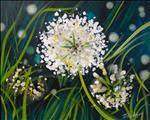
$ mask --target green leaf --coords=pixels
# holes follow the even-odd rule
[[[27,93],[29,82],[30,81],[29,76],[31,72],[31,67],[30,70],[25,73],[26,78],[25,76],[26,82],[25,91],[24,92],[23,99],[22,112],[22,120],[27,120]]]
[[[5,114],[5,120],[9,119],[7,117],[8,115],[7,110],[3,97],[1,95],[1,102],[3,106]]]
[[[132,115],[126,105],[124,104],[123,106],[130,120],[131,120],[131,117]]]
[[[105,32],[108,31],[108,30],[112,24],[115,20],[118,14],[121,9],[122,5],[123,7],[124,1],[122,1],[120,5],[118,4],[116,4],[114,8],[110,14],[109,15],[105,22],[105,25],[104,23],[106,30],[105,28]],[[106,26],[107,26],[107,27],[106,28]]]
[[[5,90],[1,88],[1,90],[5,95],[8,99],[13,108],[13,119],[16,115],[17,117],[18,119],[17,109],[14,103],[9,94],[8,95],[6,90],[5,92]],[[5,99],[4,101],[6,102]]]
[[[86,95],[91,103],[100,115],[107,120],[114,120],[114,117],[110,114],[106,112],[106,111],[101,108],[99,108],[101,107],[97,105],[91,96],[87,88],[81,73],[79,71],[79,76],[81,84]]]
[[[121,69],[122,69],[125,58],[129,52],[130,52],[136,47],[142,44],[144,42],[139,42],[141,43],[138,43],[134,45],[124,53],[123,57],[122,57],[120,65]]]
[[[127,38],[123,44],[121,45],[120,46],[117,50],[113,52],[114,53],[109,56],[107,55],[109,54],[105,54],[109,57],[106,58],[104,55],[105,60],[104,58],[104,61],[109,61],[113,58],[117,56],[121,53],[128,47],[132,44],[130,43],[133,43],[133,41],[130,41],[141,32],[146,29],[150,27],[150,22],[148,22],[144,24],[137,29],[131,36]]]

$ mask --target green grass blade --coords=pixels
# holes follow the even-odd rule
[[[1,95],[1,102],[3,106],[5,114],[5,120],[8,120],[7,116],[8,116],[7,110],[3,97]]]
[[[9,48],[5,59],[4,66],[3,65],[4,68],[3,69],[5,70],[8,60],[10,53],[11,48]]]
[[[59,104],[57,104],[55,109],[53,113],[49,119],[49,120],[53,120],[53,119],[57,112],[59,108]]]
[[[70,107],[69,105],[66,109],[68,110],[66,110],[64,116],[64,120],[68,120],[71,115],[71,114],[73,111],[73,109],[77,103],[80,103],[81,99],[79,98],[80,94],[81,91],[79,91],[71,98],[70,99]],[[68,108],[69,109],[67,109],[67,108]]]
[[[110,54],[118,44],[120,40],[118,40],[110,49],[104,56],[104,58],[103,56],[104,62],[105,60]]]
[[[140,120],[144,120],[144,111],[143,113],[142,111]],[[147,118],[147,120],[148,120],[148,119]]]
[[[129,47],[129,43],[133,41],[130,41],[141,32],[146,29],[150,27],[150,22],[148,22],[146,23],[141,26],[129,37],[128,37],[122,45],[110,56],[104,61],[108,61],[115,57],[120,53],[127,48],[128,45]]]
[[[136,43],[138,44],[134,45],[124,53],[123,57],[122,57],[120,65],[121,69],[122,69],[125,58],[129,52],[130,52],[135,48],[143,43],[144,42],[139,42],[141,43]]]
[[[137,111],[137,114],[136,112],[135,116],[142,113],[143,111],[144,113],[144,110],[145,104],[142,104]]]
[[[30,80],[29,77],[31,71],[31,67],[28,72],[25,73],[26,78],[25,76],[26,82],[25,91],[24,92],[23,99],[22,112],[22,120],[27,120],[27,95],[28,85]]]
[[[141,105],[141,104],[145,99],[143,96],[137,103],[134,109],[134,114],[136,114]],[[146,95],[146,97],[149,96],[150,96],[150,95]]]
[[[143,89],[143,93],[145,104],[146,117],[147,120],[149,120],[149,109],[148,104],[149,106],[148,101],[148,97],[146,95],[145,91]]]
[[[123,106],[127,114],[129,119],[131,120],[131,115],[132,115],[126,105],[124,104]]]
[[[13,119],[16,115],[18,119],[18,117],[17,110],[15,105],[13,101],[7,93],[6,91],[1,88],[1,90],[5,95],[8,99],[13,108]]]
[[[133,2],[135,1],[131,1],[128,7],[127,6],[127,10],[124,16],[123,15],[123,20],[121,22],[119,26],[121,28],[125,28],[129,23],[132,19],[133,15],[136,14],[136,11],[139,4],[139,1]]]
[[[74,87],[69,93],[65,101],[64,106],[62,112],[60,116],[61,119],[64,119],[65,115],[65,113],[64,112],[67,107],[69,102],[71,98],[74,93],[76,87]]]
[[[77,120],[77,116],[79,105],[78,107],[78,103],[75,107],[74,113],[73,120]]]
[[[4,54],[5,56],[5,51],[6,45],[10,35],[12,32],[16,24],[17,20],[17,18],[12,24],[6,33],[6,36],[5,34],[3,41],[2,39],[1,50],[1,65],[0,63],[1,69],[1,75],[3,75],[3,71],[4,67],[3,69],[4,61],[4,56],[5,58]],[[16,17],[19,17],[22,11],[22,8],[24,7],[21,7],[18,13],[18,16]]]
[[[35,29],[34,27],[30,35],[28,41],[27,39],[27,43],[26,43],[24,48],[23,49],[23,50],[20,55],[16,62],[4,76],[1,82],[3,83],[5,79],[9,77],[13,72],[18,65],[22,59],[25,53],[27,48],[30,43],[31,39],[32,40]]]
[[[56,107],[58,107],[59,103],[59,102],[60,101],[56,100],[53,102],[54,103],[49,106],[48,104],[47,108],[44,113],[43,120],[48,120],[51,115]],[[59,107],[60,107],[60,106],[59,105]]]
[[[67,112],[66,110],[66,116],[65,114],[64,120],[68,120],[71,114],[71,111],[72,113],[74,106],[75,108],[76,102],[73,103],[71,103],[71,105],[68,110]]]
[[[105,23],[107,25],[107,27],[106,26],[105,32],[108,31],[108,29],[109,29],[113,22],[114,22],[119,12],[120,11],[122,6],[123,6],[124,3],[124,1],[121,1],[121,4],[119,5],[119,7],[116,5],[116,8],[113,9],[112,13],[110,14],[110,16],[107,18],[106,22],[108,22],[108,25]],[[116,8],[117,8],[117,9]],[[111,19],[110,19],[111,18]],[[111,21],[110,20],[111,20]]]
[[[130,101],[130,108],[129,109],[131,114],[133,114],[133,106],[134,98],[134,94],[133,94]]]
[[[108,120],[114,120],[114,117],[110,114],[109,114],[98,106],[97,106],[95,102],[91,96],[87,88],[81,73],[79,72],[80,81],[84,91],[89,100],[94,107],[100,115],[104,118]]]

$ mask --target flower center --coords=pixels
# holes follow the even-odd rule
[[[75,51],[77,51],[77,50],[79,46],[79,45],[76,40],[75,37],[74,32],[72,35],[72,39],[71,40],[65,39],[65,44],[62,46],[61,47],[72,49]]]

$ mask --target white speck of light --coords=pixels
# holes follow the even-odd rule
[[[24,59],[23,62],[24,65],[27,65],[28,64],[28,60],[26,59]]]
[[[129,61],[131,63],[133,63],[134,59],[132,58],[130,58]]]
[[[115,32],[111,32],[109,36],[109,40],[112,42],[114,42],[118,41],[119,37],[119,35]]]
[[[147,14],[143,11],[144,12],[140,12],[139,15],[141,18],[145,17],[146,15]]]
[[[149,63],[150,61],[150,57],[147,55],[145,54],[141,56],[141,63],[145,65]]]
[[[132,24],[129,25],[129,30],[131,31],[135,31],[136,29],[136,25]]]
[[[24,38],[25,37],[25,33],[24,32],[26,31],[22,30],[19,30],[17,34],[19,38]]]
[[[37,11],[37,6],[34,4],[29,4],[26,8],[28,14],[31,15],[35,14]]]
[[[5,25],[2,21],[0,24],[1,30],[0,30],[2,33],[5,29]]]
[[[83,15],[86,15],[86,12],[84,10]]]
[[[138,9],[139,12],[144,12],[145,10],[146,9],[142,6],[139,6]]]
[[[112,9],[114,5],[114,3],[109,1],[109,2],[106,3],[106,8],[108,9]]]
[[[140,76],[142,80],[146,80],[149,79],[150,75],[150,72],[147,70],[143,70],[140,72]]]

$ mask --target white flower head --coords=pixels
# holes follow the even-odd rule
[[[96,97],[97,102],[102,105],[107,109],[108,108],[114,108],[118,109],[118,108],[123,106],[123,104],[125,104],[130,96],[130,93],[133,88],[131,84],[132,84],[134,77],[134,75],[127,75],[126,71],[124,70],[120,70],[117,65],[113,65],[114,70],[109,70],[112,72],[107,75],[109,75],[107,80],[106,80],[96,73],[93,74],[94,79],[95,79],[93,84],[90,85],[91,92],[94,97]]]
[[[27,75],[25,74],[30,71],[28,70],[30,69],[28,65],[25,66],[19,65],[14,72],[10,77],[6,79],[6,86],[8,89],[12,89],[12,93],[16,96],[18,95],[22,95],[25,91],[26,89],[28,97],[28,98],[32,98],[33,99],[42,97],[43,94],[45,90],[44,80],[48,78],[44,78],[44,76],[34,76],[34,79],[31,75],[33,74]],[[34,80],[35,78],[37,83],[34,82],[33,84],[33,78]],[[27,80],[29,80],[29,84],[27,84]]]
[[[84,76],[84,74],[89,72],[88,68],[89,69],[94,67],[98,67],[99,63],[102,62],[102,57],[105,53],[107,47],[104,33],[102,33],[103,28],[99,25],[99,22],[97,22],[93,19],[89,20],[86,16],[86,11],[85,13],[84,11],[82,15],[69,14],[65,13],[63,14],[59,11],[53,14],[55,15],[55,19],[47,24],[46,26],[47,30],[41,33],[39,37],[40,39],[40,43],[37,48],[37,52],[40,54],[42,59],[41,62],[45,62],[48,69],[52,71],[56,74],[62,74],[66,72],[67,71],[70,75],[75,76],[80,67],[80,71]],[[44,54],[44,58],[42,57]]]

